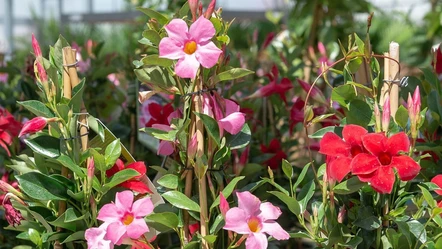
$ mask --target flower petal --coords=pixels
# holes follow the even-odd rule
[[[239,234],[246,234],[250,233],[250,230],[248,225],[247,222],[248,217],[245,211],[239,208],[235,207],[228,210],[225,217],[225,224],[224,229],[227,230],[233,231]]]
[[[442,188],[442,174],[439,174],[432,178],[431,182],[434,183],[440,187],[438,188]],[[438,195],[442,195],[442,190],[435,190],[435,191]],[[442,203],[441,201],[440,203]]]
[[[361,153],[356,156],[355,156],[351,162],[351,170],[353,174],[358,175],[360,174],[365,175],[369,174],[377,170],[380,166],[380,164],[377,157],[369,154],[363,153]]]
[[[140,219],[134,219],[133,222],[126,227],[128,236],[133,239],[137,239],[145,233],[149,231],[149,229],[146,223],[143,218],[138,218]]]
[[[119,222],[114,222],[109,225],[106,230],[106,237],[113,243],[117,245],[120,245],[122,240],[127,237],[126,230],[126,226]]]
[[[235,112],[220,120],[218,122],[221,128],[222,128],[231,134],[234,135],[240,132],[245,122],[245,114],[240,112]]]
[[[184,49],[182,44],[176,40],[173,39],[168,37],[165,37],[160,41],[159,46],[159,57],[162,58],[166,58],[174,60],[177,59],[183,58],[185,55]]]
[[[404,152],[408,152],[410,147],[410,141],[406,134],[404,132],[400,132],[390,137],[387,142],[387,146],[388,150],[391,155],[397,155],[400,151]]]
[[[182,78],[191,78],[191,79],[195,78],[200,64],[193,53],[192,55],[185,54],[184,58],[179,59],[175,67],[175,71],[178,76]]]
[[[153,212],[154,207],[152,201],[150,197],[146,197],[138,200],[134,202],[132,207],[132,211],[135,217],[143,217]]]
[[[187,39],[188,41],[188,27],[185,21],[181,19],[172,19],[165,27],[166,32],[167,30],[168,36],[168,37],[181,43],[182,44],[184,44]]]
[[[247,216],[253,216],[259,211],[261,203],[260,199],[259,199],[248,191],[243,191],[245,192],[237,192],[236,194],[238,198],[238,207],[246,212]]]
[[[130,191],[124,191],[116,193],[115,204],[118,209],[124,212],[125,212],[131,209],[133,202],[134,196],[132,192]]]
[[[266,249],[268,245],[268,241],[267,238],[264,233],[251,233],[246,240],[246,241],[245,245],[246,249]]]
[[[224,99],[225,105],[225,112],[226,116],[227,116],[235,112],[240,112],[240,107],[235,101],[228,99]]]
[[[336,134],[331,132],[327,132],[323,137],[320,142],[320,148],[319,153],[331,156],[341,156],[348,157],[350,154],[350,145],[344,141],[337,135]]]
[[[203,45],[199,45],[196,51],[195,52],[196,59],[200,62],[202,66],[206,68],[210,68],[214,66],[218,61],[219,57],[220,56],[222,52],[213,42],[209,42],[209,43]]]
[[[131,180],[129,180],[120,184],[119,186],[126,188],[139,193],[141,194],[152,193],[152,192],[147,185],[143,182],[139,180],[135,179]]]
[[[330,162],[330,163],[325,166],[330,168],[327,171],[328,177],[339,182],[341,182],[347,174],[351,171],[352,167],[351,165],[352,159],[348,157],[338,157]]]
[[[395,177],[394,172],[392,167],[386,166],[381,166],[383,167],[379,167],[379,168],[373,176],[370,181],[370,183],[373,189],[382,194],[391,193],[395,181]]]
[[[263,202],[265,203],[261,203],[260,208],[261,213],[260,213],[259,217],[265,222],[267,220],[276,220],[282,213],[279,207],[273,205],[272,203],[268,202]]]
[[[290,236],[277,222],[272,221],[270,222],[263,222],[263,226],[261,232],[266,233],[274,237],[275,239],[280,240],[287,240],[291,237]]]
[[[202,16],[201,16],[190,26],[189,33],[190,37],[188,37],[192,39],[198,44],[208,41],[209,40],[214,36],[216,31],[211,21],[210,21]]]
[[[142,175],[146,174],[146,167],[144,162],[140,161],[136,162],[134,162],[126,166],[127,169],[133,169],[137,171],[140,175]]]
[[[174,151],[175,150],[173,145],[174,144],[169,141],[166,141],[162,140],[161,142],[160,140],[159,146],[157,152],[158,155],[166,156],[171,155]]]
[[[120,211],[114,203],[108,203],[110,204],[105,204],[99,211],[97,219],[102,221],[110,223],[119,221],[120,219],[120,215],[119,213]]]
[[[388,147],[387,146],[387,141],[388,141],[386,137],[383,133],[370,133],[362,137],[363,144],[365,148],[366,149],[371,153],[376,156],[380,153],[386,151]]]
[[[351,124],[349,125],[344,126],[342,134],[345,141],[351,144],[357,144],[360,146],[362,146],[362,136],[368,133],[368,131],[364,128],[360,126]]]
[[[390,166],[396,168],[397,171],[400,179],[403,181],[408,181],[412,179],[418,174],[419,174],[421,168],[418,163],[414,161],[411,157],[402,155],[403,156],[393,156],[392,159]]]

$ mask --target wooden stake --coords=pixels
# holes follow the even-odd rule
[[[389,58],[390,56],[388,52],[385,52],[384,55],[385,56],[384,61],[384,81],[382,85],[380,98],[379,102],[380,106],[382,106],[383,107],[385,100],[386,97],[389,96],[389,91],[391,84],[389,81],[391,79],[389,78],[390,72],[389,68],[390,64],[390,60]]]
[[[389,53],[391,58],[395,60],[389,60],[389,79],[393,81],[399,80],[399,66],[397,62],[399,62],[399,44],[395,42],[391,42],[390,44]],[[391,115],[394,120],[396,112],[398,108],[399,96],[399,84],[391,84],[390,95],[390,103]]]

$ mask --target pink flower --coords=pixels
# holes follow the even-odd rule
[[[105,204],[100,210],[97,219],[98,219],[107,223],[106,235],[109,240],[116,245],[120,245],[124,239],[128,238],[133,239],[137,239],[149,230],[145,221],[144,222],[144,217],[152,212],[154,207],[150,197],[140,199],[134,202],[133,203],[134,197],[132,191],[123,191],[116,194],[115,203]]]
[[[27,134],[33,134],[45,128],[48,122],[48,119],[41,117],[37,117],[35,118],[34,118],[25,123],[21,131],[20,132],[19,137],[20,137]]]
[[[270,96],[274,94],[278,94],[284,102],[285,103],[287,103],[286,97],[285,95],[293,86],[291,82],[288,78],[285,78],[281,79],[280,83],[278,83],[279,71],[275,64],[274,66],[273,64],[272,71],[272,72],[266,75],[269,79],[270,83],[260,88],[254,93],[247,98],[257,98],[266,97]]]
[[[244,192],[237,192],[236,194],[238,198],[238,207],[231,208],[226,213],[224,229],[232,231],[240,234],[244,234],[248,235],[245,245],[247,249],[266,249],[268,245],[268,242],[265,234],[271,235],[278,240],[287,240],[291,236],[275,221],[282,213],[279,208],[268,202],[261,203],[261,202],[258,198],[247,191]]]
[[[113,249],[114,245],[111,241],[106,238],[106,232],[107,226],[110,224],[106,223],[104,223],[99,227],[94,227],[90,228],[85,231],[85,238],[87,242],[88,248],[89,249]]]
[[[369,153],[360,153],[354,157],[351,163],[351,168],[352,174],[357,175],[362,182],[369,182],[374,190],[380,193],[391,193],[395,180],[395,174],[394,169],[396,169],[400,179],[403,181],[408,181],[413,179],[420,171],[420,166],[410,157],[406,155],[402,155],[403,152],[408,152],[410,145],[409,139],[403,131],[388,138],[382,133],[371,133],[362,137],[362,141],[365,148]]]
[[[175,69],[176,74],[180,77],[185,78],[195,78],[199,67],[201,65],[206,68],[212,68],[217,62],[219,57],[222,52],[214,43],[210,41],[215,34],[215,29],[212,23],[201,15],[191,26],[189,30],[185,21],[181,19],[174,19],[167,25],[165,27],[169,37],[166,37],[161,40],[159,46],[159,54],[161,58],[166,58],[174,60],[178,59]]]

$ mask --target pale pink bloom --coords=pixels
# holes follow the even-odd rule
[[[212,68],[217,62],[219,57],[222,52],[214,43],[210,41],[215,34],[215,29],[212,23],[201,15],[189,28],[184,20],[180,19],[173,19],[165,28],[169,36],[164,38],[160,41],[159,48],[159,54],[161,58],[166,58],[174,60],[178,59],[175,69],[176,74],[180,77],[185,78],[195,78],[200,65],[206,68]]]
[[[390,121],[391,113],[390,100],[388,94],[385,99],[384,106],[383,104],[382,121],[382,129],[384,132],[388,131],[388,129]]]
[[[10,76],[6,73],[0,73],[0,82],[5,83],[9,82],[8,81],[8,76]]]
[[[128,238],[133,239],[137,239],[145,233],[149,231],[149,229],[144,219],[144,217],[152,212],[154,207],[150,197],[140,199],[134,202],[134,194],[130,191],[124,191],[116,194],[115,203],[105,204],[100,210],[97,219],[103,221],[108,224],[106,231],[106,236],[113,244],[120,245],[123,241],[123,240]]]
[[[120,84],[120,82],[116,74],[114,73],[110,74],[107,77],[108,80],[112,82],[115,86],[119,86]]]
[[[291,236],[275,221],[282,213],[279,208],[268,202],[261,203],[261,202],[258,198],[247,191],[244,192],[237,192],[238,202],[238,207],[234,207],[227,211],[225,219],[225,224],[224,229],[232,231],[241,234],[248,235],[245,245],[246,245],[246,249],[266,249],[268,244],[266,234],[273,236],[276,240],[287,240]]]
[[[113,249],[114,245],[111,241],[106,238],[106,230],[109,224],[108,223],[104,223],[99,227],[94,227],[90,228],[85,231],[85,238],[87,242],[88,248],[89,249]]]
[[[33,134],[45,128],[49,120],[43,117],[35,117],[24,124],[23,127],[18,136],[20,137],[27,134]]]

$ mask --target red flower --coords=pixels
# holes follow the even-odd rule
[[[346,125],[343,129],[343,139],[334,133],[330,132],[326,133],[321,140],[319,153],[325,154],[330,157],[326,166],[327,174],[328,178],[340,182],[351,170],[351,163],[353,158],[357,155],[365,151],[362,141],[362,137],[368,133],[365,128],[355,125]]]
[[[126,188],[139,193],[141,194],[152,193],[152,192],[149,188],[142,180],[143,176],[145,176],[146,172],[146,167],[144,163],[145,162],[134,162],[126,166],[125,166],[123,161],[121,159],[117,159],[116,163],[114,165],[111,169],[107,170],[106,173],[107,177],[110,177],[114,175],[118,172],[124,169],[128,169],[128,168],[136,170],[140,175],[130,179],[118,185],[119,186]]]
[[[7,172],[5,172],[1,178],[0,180],[8,184],[13,187],[13,188],[18,189],[18,182],[16,181],[9,181],[9,173]],[[4,190],[4,193],[0,195],[0,206],[1,206],[6,195],[8,191],[9,190],[5,189],[0,188],[0,192]]]
[[[151,116],[149,120],[145,125],[147,127],[151,127],[155,124],[158,124],[169,125],[168,117],[174,110],[172,106],[172,103],[166,104],[165,106],[161,106],[161,105],[155,102],[151,102],[148,106],[148,110]]]
[[[270,166],[271,169],[275,169],[279,168],[283,159],[287,159],[287,155],[285,153],[281,148],[281,145],[278,139],[272,139],[268,147],[264,146],[266,145],[261,145],[261,152],[270,154],[274,154],[275,155],[263,163],[267,164],[266,165]]]
[[[440,174],[432,178],[431,182],[435,184],[441,188],[442,188],[442,175]],[[438,195],[442,195],[442,190],[435,190],[435,191]],[[438,207],[442,207],[442,200],[437,203]],[[442,217],[442,214],[441,215]]]
[[[442,52],[439,44],[439,46],[438,48],[434,50],[435,56],[435,57],[431,64],[432,64],[433,68],[434,68],[436,73],[438,74],[442,74]]]
[[[269,79],[270,83],[262,87],[257,91],[247,98],[255,98],[266,97],[270,96],[274,94],[278,94],[283,101],[287,104],[285,93],[292,88],[293,88],[292,82],[287,78],[283,78],[279,84],[278,83],[278,79],[279,73],[278,69],[275,64],[272,68],[272,72],[266,75]]]
[[[391,193],[395,180],[395,174],[393,168],[397,170],[400,179],[404,181],[408,181],[414,178],[420,171],[420,166],[409,156],[398,154],[401,152],[408,152],[410,145],[409,139],[403,131],[388,138],[382,133],[374,133],[365,135],[362,139],[364,147],[370,153],[361,153],[355,156],[351,163],[352,173],[358,176],[361,181],[370,183],[373,188],[378,192],[383,193]]]
[[[5,149],[9,157],[10,156],[11,156],[8,146],[12,144],[13,140],[13,137],[16,137],[19,133],[22,126],[23,125],[19,122],[15,120],[14,116],[11,115],[7,110],[0,107],[0,146]]]

